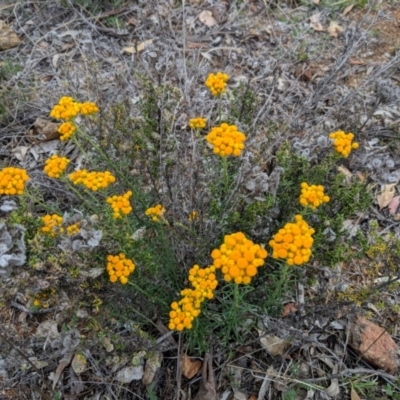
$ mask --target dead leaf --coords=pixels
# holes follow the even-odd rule
[[[363,61],[352,58],[349,59],[350,64],[355,65],[364,65],[365,63]]]
[[[393,198],[395,193],[395,188],[396,184],[387,184],[382,186],[381,193],[377,195],[376,199],[380,208],[381,209],[389,205]]]
[[[331,21],[329,26],[327,30],[330,36],[335,38],[342,33],[343,33],[344,29],[335,21]]]
[[[357,393],[352,386],[351,391],[351,400],[361,400],[361,399]]]
[[[60,53],[56,54],[52,57],[52,64],[55,69],[57,69],[59,65],[59,61],[62,56],[62,54],[58,54]]]
[[[284,340],[276,336],[272,335],[264,335],[260,330],[259,332],[260,338],[260,342],[262,345],[270,354],[272,356],[282,355],[286,349],[290,346],[290,342]]]
[[[75,373],[72,367],[70,367],[69,370],[70,374],[71,394],[79,395],[79,394],[83,392],[85,387],[84,386],[80,377],[80,376]]]
[[[321,13],[316,13],[310,17],[310,25],[314,31],[324,31],[324,30],[321,23],[319,21],[320,16],[321,18]]]
[[[307,82],[311,80],[313,76],[314,72],[312,68],[303,64],[299,64],[296,68],[294,72],[295,78],[304,82]]]
[[[21,161],[21,162],[25,160],[26,155],[29,148],[26,146],[17,146],[11,150],[11,152],[17,160]]]
[[[212,55],[206,52],[201,52],[201,55],[209,61],[212,62],[213,60],[213,59]]]
[[[365,182],[366,178],[365,175],[361,174],[363,173],[357,172],[356,174],[358,179],[362,182]]]
[[[194,400],[217,400],[214,372],[212,366],[213,359],[211,354],[206,353],[204,359],[202,369],[202,375],[199,390]]]
[[[31,142],[38,143],[52,140],[57,139],[61,136],[58,131],[60,124],[52,122],[49,120],[40,117],[39,116],[33,124],[32,128],[29,132],[29,138]]]
[[[6,50],[19,45],[21,41],[20,40],[18,36],[10,29],[6,23],[1,20],[0,21],[0,50]]]
[[[208,48],[207,44],[199,42],[192,42],[188,41],[187,44],[187,48],[189,49],[193,49]]]
[[[399,205],[400,197],[400,196],[395,196],[390,202],[388,205],[388,207],[390,214],[394,215],[396,212]]]
[[[345,176],[345,182],[348,186],[349,185],[351,184],[352,176],[353,176],[351,172],[345,167],[341,165],[340,164],[337,168],[337,171],[341,173]]]
[[[313,3],[317,5],[320,3],[320,0],[312,0]]]
[[[192,379],[199,371],[201,367],[201,362],[198,360],[193,359],[186,355],[183,355],[183,356],[181,360],[181,364],[182,374],[188,379]]]
[[[68,353],[64,355],[64,356],[60,361],[58,365],[55,373],[53,379],[53,384],[52,389],[54,390],[57,383],[63,371],[71,362],[73,355],[73,353]]]
[[[143,42],[142,42],[136,46],[134,46],[124,47],[122,50],[123,53],[134,54],[136,54],[142,51],[153,42],[153,39],[150,39]]]
[[[39,325],[36,329],[35,336],[41,337],[45,337],[49,339],[52,339],[57,337],[60,335],[58,331],[58,325],[56,321],[47,320],[39,324]]]
[[[331,379],[331,383],[329,387],[324,390],[324,391],[328,396],[333,397],[337,396],[340,392],[339,384],[338,383],[338,379]],[[330,358],[326,356],[321,356],[317,358],[325,363],[328,367],[332,369],[332,374],[336,374],[338,371],[338,367],[336,363]]]
[[[354,8],[354,4],[352,4],[346,7],[345,8],[342,13],[343,16],[345,16]]]
[[[143,385],[148,385],[152,383],[154,379],[157,372],[161,366],[161,361],[162,363],[163,356],[161,352],[155,351],[157,352],[152,353],[146,361],[144,373],[142,380]]]
[[[338,383],[338,379],[332,379],[331,382],[330,386],[324,390],[327,395],[331,397],[333,397],[337,396],[340,392],[339,384]]]
[[[282,318],[284,318],[293,313],[296,313],[297,311],[296,304],[292,302],[284,305],[282,312]]]
[[[205,10],[201,12],[198,17],[201,22],[205,25],[209,27],[215,26],[217,23],[217,22],[213,16],[212,12],[208,10]]]

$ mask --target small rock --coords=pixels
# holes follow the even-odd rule
[[[81,353],[77,353],[73,358],[71,364],[71,366],[74,372],[78,375],[79,375],[87,369],[87,361],[86,357],[82,354]]]
[[[134,380],[138,380],[142,379],[143,373],[143,368],[144,367],[141,366],[137,367],[126,367],[122,369],[116,374],[115,379],[120,382],[123,383],[129,383]]]
[[[241,391],[238,390],[234,392],[234,400],[247,400],[247,397],[245,393]]]
[[[397,358],[398,349],[396,344],[388,333],[382,328],[361,316],[357,315],[352,320],[350,326],[350,339],[349,344],[357,353],[361,355],[364,360],[394,375],[398,367],[398,356]]]

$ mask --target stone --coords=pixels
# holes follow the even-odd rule
[[[391,374],[395,374],[398,367],[398,348],[396,344],[389,334],[382,328],[372,322],[361,316],[355,315],[352,319],[350,325],[350,330],[349,345],[366,361],[381,369],[386,371]]]

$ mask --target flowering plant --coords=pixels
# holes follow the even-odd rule
[[[60,157],[56,155],[54,155],[50,157],[50,158],[46,160],[44,170],[47,175],[52,178],[59,178],[66,169],[68,164],[69,164],[70,160],[65,157]]]
[[[324,187],[321,185],[309,185],[305,182],[301,182],[301,193],[299,201],[302,206],[309,207],[315,209],[322,204],[330,201],[330,197],[324,194]]]
[[[345,158],[347,158],[351,152],[352,149],[357,149],[360,145],[356,142],[351,143],[354,138],[354,134],[353,133],[349,133],[347,134],[343,131],[337,131],[332,133],[328,136],[333,140],[333,143],[335,150]]]
[[[170,320],[169,325],[169,329],[174,330],[181,331],[185,329],[191,329],[193,321],[200,313],[201,304],[203,303],[205,299],[212,299],[214,296],[214,291],[218,284],[215,273],[215,267],[212,266],[202,269],[197,265],[194,265],[189,272],[189,280],[194,289],[188,288],[181,291],[182,298],[177,302],[173,302],[171,305],[171,310],[169,314]]]
[[[85,169],[81,170],[78,170],[70,174],[69,178],[73,184],[77,185],[81,184],[90,190],[95,191],[106,188],[111,184],[115,182],[115,177],[109,171],[101,172],[90,172]]]
[[[0,170],[0,195],[22,195],[25,188],[25,184],[29,177],[25,169],[23,169],[12,167],[7,167]]]
[[[205,84],[214,96],[218,96],[226,92],[227,82],[229,79],[229,75],[225,73],[219,72],[216,73],[218,74],[210,73],[208,76],[205,82]]]
[[[106,268],[109,275],[109,279],[111,283],[115,283],[119,280],[121,284],[127,284],[129,275],[135,270],[135,265],[132,260],[126,258],[125,254],[121,253],[115,256],[111,255],[107,255],[107,264]]]
[[[129,200],[132,195],[132,191],[128,191],[123,195],[114,195],[112,196],[107,198],[106,201],[111,207],[113,211],[113,218],[115,219],[122,218],[123,215],[128,215],[132,210],[132,208]]]
[[[229,282],[233,280],[237,284],[249,284],[254,276],[257,274],[257,268],[264,265],[264,260],[268,255],[267,251],[258,244],[254,244],[251,240],[246,238],[242,232],[237,232],[230,235],[225,235],[224,242],[219,249],[214,249],[211,254],[213,261],[213,266],[218,269],[221,269],[225,281]]]
[[[228,125],[227,123],[223,123],[217,127],[213,127],[209,133],[206,137],[206,141],[212,145],[214,153],[224,157],[231,155],[235,156],[239,156],[244,148],[244,141],[246,140],[246,136],[242,132],[238,131],[237,125]]]
[[[288,223],[275,234],[269,244],[273,250],[272,257],[276,259],[281,258],[286,259],[286,263],[289,265],[300,265],[309,261],[311,254],[311,248],[314,241],[312,236],[315,232],[313,228],[310,228],[306,221],[305,221],[301,215],[297,215],[294,217],[295,223]]]
[[[207,120],[205,119],[207,118],[198,117],[196,118],[194,118],[190,119],[189,124],[190,128],[193,129],[202,129],[206,127]]]
[[[165,209],[161,204],[159,204],[154,207],[152,207],[148,208],[145,212],[145,215],[150,216],[153,222],[158,222],[160,217],[162,217],[166,210]]]

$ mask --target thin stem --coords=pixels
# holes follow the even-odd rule
[[[113,169],[120,180],[121,179],[126,184],[131,187],[131,184],[124,174],[122,174],[117,170],[115,169],[115,165],[110,159],[108,155],[99,147],[97,143],[90,138],[86,133],[80,130],[79,131],[81,135],[101,156],[105,161],[111,169]],[[78,145],[81,150],[84,154],[86,154],[79,145]]]
[[[281,297],[282,289],[283,284],[287,281],[288,276],[289,268],[288,264],[285,263],[282,270],[279,281],[274,292],[273,298],[279,298]]]
[[[157,298],[155,298],[147,292],[133,282],[132,281],[128,281],[128,284],[133,287],[139,292],[146,296],[149,299],[155,301],[160,304],[162,305],[166,305],[167,303]]]
[[[98,209],[94,208],[92,204],[92,202],[88,201],[73,185],[69,180],[65,178],[61,178],[62,181],[73,191],[75,195],[87,205],[89,209],[91,209],[93,212],[98,213]],[[95,204],[99,202],[98,201],[90,192],[87,192],[87,193],[93,201]]]
[[[239,305],[239,299],[240,295],[239,290],[239,285],[235,283],[234,286],[234,306],[235,310],[238,309]]]
[[[152,325],[157,328],[157,324],[155,323],[150,319],[143,314],[135,308],[131,306],[130,309],[131,310],[132,310],[137,314],[143,318],[145,320]]]
[[[219,95],[218,98],[218,121],[221,125],[222,115],[222,95]]]
[[[229,187],[229,183],[228,164],[228,157],[222,157],[221,163],[222,163],[222,171],[223,191],[223,196],[225,199],[228,195]]]

